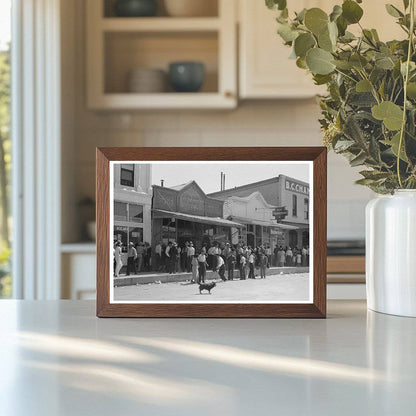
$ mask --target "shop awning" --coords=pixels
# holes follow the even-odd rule
[[[274,223],[269,221],[265,221],[257,219],[253,219],[241,217],[233,216],[233,220],[237,221],[243,224],[257,225],[283,230],[296,230],[300,228],[301,227],[296,226],[283,224],[279,223]]]
[[[243,225],[237,222],[228,220],[222,218],[216,217],[210,217],[200,216],[182,213],[176,212],[167,211],[158,209],[154,209],[153,212],[155,218],[174,218],[192,222],[196,222],[200,223],[216,225],[220,226],[224,226],[240,228],[244,227]]]

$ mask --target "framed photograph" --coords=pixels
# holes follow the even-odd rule
[[[324,318],[326,314],[326,205],[327,150],[323,147],[181,148],[97,148],[97,317],[177,317],[260,318],[285,317]]]

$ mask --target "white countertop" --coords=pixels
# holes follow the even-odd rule
[[[346,415],[351,416],[416,415],[416,319],[395,317],[366,311],[365,303],[360,301],[330,301],[328,320],[146,319],[96,319],[94,302],[68,301],[48,302],[0,301],[0,416],[28,415],[35,416],[98,415],[102,416],[159,415],[214,415],[218,416],[267,415]]]

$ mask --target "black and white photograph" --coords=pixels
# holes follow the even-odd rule
[[[110,263],[110,303],[313,303],[313,258],[312,193],[313,163],[308,161],[234,162],[182,161],[110,162]]]

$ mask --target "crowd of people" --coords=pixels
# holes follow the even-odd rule
[[[253,248],[247,245],[214,242],[209,246],[204,244],[201,249],[197,251],[192,241],[185,242],[181,247],[175,241],[171,241],[166,244],[159,242],[155,246],[153,254],[149,243],[130,243],[127,248],[127,266],[126,275],[149,271],[163,272],[173,274],[180,272],[192,273],[193,282],[204,282],[207,270],[217,271],[223,281],[236,279],[237,274],[240,279],[254,279],[258,270],[261,278],[266,278],[266,269],[272,266],[279,267],[309,267],[309,247],[296,248],[277,246],[273,252],[269,245],[261,245]],[[114,276],[119,277],[123,264],[122,259],[123,247],[121,241],[115,241],[114,246]]]
[[[151,247],[149,243],[139,243],[135,244],[132,242],[130,242],[127,248],[127,262],[126,275],[135,274],[151,270]],[[119,277],[123,264],[122,258],[123,256],[123,246],[122,242],[118,240],[114,244],[114,276]]]

